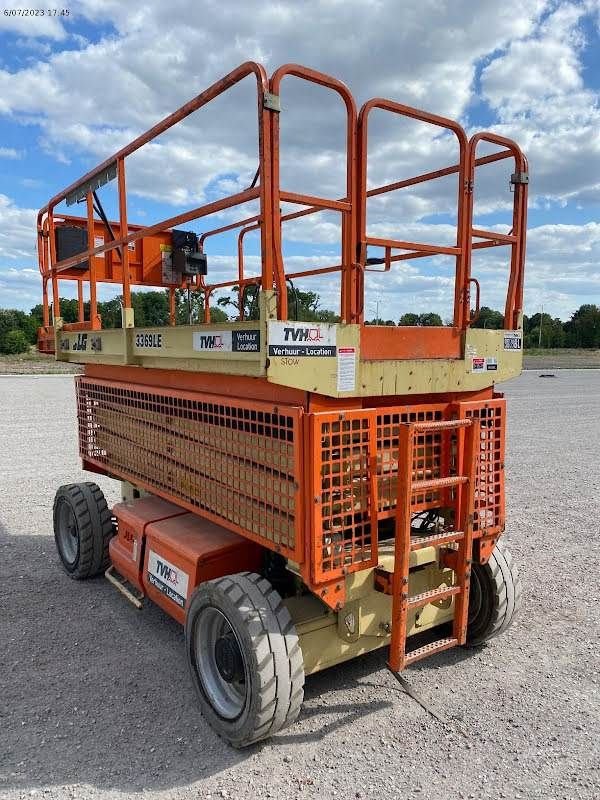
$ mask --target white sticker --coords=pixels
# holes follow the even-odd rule
[[[472,373],[483,373],[485,370],[486,359],[481,357],[473,357],[472,360]]]
[[[337,353],[337,364],[338,368],[337,375],[337,392],[354,391],[356,387],[356,347],[339,347]]]
[[[522,350],[522,335],[521,331],[504,331],[504,350],[513,351],[517,351]]]
[[[104,237],[96,235],[95,237],[94,235],[94,249],[103,246],[105,243]],[[105,259],[106,257],[106,252],[95,256],[96,258]]]
[[[260,330],[256,329],[248,329],[244,330],[205,330],[193,333],[193,349],[197,351],[251,353],[256,353],[260,352]]]
[[[336,353],[336,346],[337,326],[325,323],[311,322],[269,321],[268,326],[268,355],[286,357],[294,356],[309,357],[334,357]]]
[[[494,357],[489,357],[487,358],[486,359],[486,370],[489,371],[496,371],[498,368],[498,363],[496,358]]]
[[[467,358],[471,358],[477,355],[477,348],[472,344],[467,344],[465,349]]]
[[[177,284],[181,283],[182,278],[181,274],[173,269],[172,262],[172,245],[162,244],[160,245],[161,259],[162,282],[166,284]]]
[[[175,603],[179,606],[183,608],[187,599],[189,578],[188,574],[168,561],[162,556],[150,550],[148,558],[148,579],[151,584]]]
[[[196,351],[232,352],[232,330],[203,330],[205,331],[193,333],[193,349]]]

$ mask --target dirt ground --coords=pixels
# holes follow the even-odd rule
[[[439,722],[405,694],[385,668],[383,651],[307,679],[305,704],[299,722],[270,741],[238,753],[222,742],[205,724],[197,708],[184,657],[182,629],[154,606],[137,612],[103,578],[76,584],[59,567],[51,533],[51,503],[57,485],[87,478],[78,465],[72,377],[2,377],[0,387],[0,798],[139,798],[250,798],[420,798],[563,799],[600,797],[600,645],[598,567],[600,472],[598,466],[600,371],[561,371],[555,378],[542,379],[530,371],[505,388],[509,398],[508,485],[508,541],[525,581],[523,613],[508,633],[480,651],[451,650],[414,665],[405,672],[410,683],[445,721]],[[116,500],[116,485],[100,479],[110,501]]]

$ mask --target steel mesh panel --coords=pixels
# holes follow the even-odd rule
[[[301,410],[293,407],[276,408],[264,403],[234,400],[216,396],[78,378],[77,388],[80,452],[83,457],[134,483],[139,482],[215,519],[234,530],[292,557],[297,557],[296,546],[299,542],[298,525],[300,444],[299,421]]]
[[[318,575],[325,576],[371,565],[376,555],[372,539],[372,526],[376,519],[376,510],[371,508],[372,487],[371,454],[374,444],[373,415],[367,412],[347,412],[342,415],[319,414],[314,417],[316,423],[315,442],[320,442],[320,447],[316,460],[316,514],[314,534],[315,539],[316,571]]]
[[[326,579],[341,573],[371,566],[376,555],[376,544],[371,535],[379,520],[394,516],[397,500],[399,443],[400,424],[476,416],[480,421],[480,443],[474,505],[474,533],[492,534],[502,530],[504,523],[504,399],[481,402],[427,404],[404,408],[396,407],[360,410],[338,414],[314,414],[314,495],[315,511],[312,523],[316,577]],[[413,482],[450,476],[462,470],[462,435],[455,430],[416,433],[413,466]],[[450,503],[455,489],[439,488],[414,494],[412,502],[414,513],[431,508],[446,508]],[[377,499],[376,509],[372,508],[374,495]]]
[[[393,516],[397,500],[399,441],[399,428],[401,424],[441,420],[446,417],[447,404],[441,405],[429,405],[406,408],[386,409],[377,413],[377,463],[378,485],[378,506],[381,518]],[[415,438],[413,469],[413,481],[418,481],[437,478],[445,474],[444,467],[448,455],[446,449],[449,445],[450,434],[441,432],[417,434]],[[416,493],[413,497],[412,502],[415,512],[440,506],[442,490],[434,490],[423,493]]]
[[[463,412],[465,417],[479,419],[480,429],[479,462],[475,487],[473,532],[487,535],[501,532],[504,527],[504,450],[505,428],[505,401],[501,399],[487,402],[477,406],[473,404],[464,404]]]

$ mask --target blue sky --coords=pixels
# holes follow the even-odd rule
[[[35,249],[35,213],[52,195],[245,59],[262,61],[270,73],[281,63],[297,61],[337,76],[347,82],[359,103],[378,95],[458,119],[470,133],[485,127],[516,139],[530,158],[531,175],[525,312],[534,314],[540,306],[565,320],[583,302],[600,302],[600,48],[598,0],[575,2],[520,0],[440,3],[433,0],[398,5],[390,0],[262,4],[173,1],[167,5],[153,0],[137,8],[110,0],[79,0],[69,5],[69,16],[25,18],[0,14],[0,306],[28,309],[40,300]],[[129,221],[148,224],[249,184],[256,167],[254,98],[251,85],[243,84],[211,114],[195,117],[128,168]],[[341,197],[343,190],[342,116],[335,100],[290,80],[283,95],[282,173],[287,189]],[[456,158],[450,142],[426,129],[377,120],[373,124],[368,173],[372,184],[399,179],[450,164]],[[455,185],[449,181],[408,193],[395,193],[386,205],[369,207],[370,232],[418,241],[452,241]],[[406,311],[437,311],[448,318],[452,268],[447,259],[406,262],[385,276],[372,276],[368,285],[367,310],[379,303],[382,316],[396,319]],[[340,230],[334,215],[323,215],[286,228],[285,258],[289,269],[337,262]],[[482,175],[475,216],[481,227],[503,226],[508,220],[507,166]],[[507,258],[499,250],[475,261],[474,272],[482,280],[484,304],[502,309]],[[209,267],[216,280],[235,277],[235,238],[223,235],[209,244]],[[313,281],[301,287],[319,291],[324,306],[336,307],[335,281]],[[247,263],[250,270],[258,264],[258,237],[248,237]],[[192,226],[199,232],[232,218],[215,217]],[[112,209],[114,191],[105,190],[107,209]],[[100,296],[115,295],[110,286]]]

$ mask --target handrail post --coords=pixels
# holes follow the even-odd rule
[[[504,329],[510,329],[518,327],[522,308],[525,252],[526,242],[527,203],[527,183],[517,183],[514,190],[511,253],[510,274],[504,316]],[[469,143],[469,158],[471,166],[471,181],[474,182],[475,165],[480,161],[476,157],[476,149],[479,142],[483,141],[504,147],[512,153],[517,172],[528,172],[528,162],[518,145],[512,140],[500,135],[484,131],[473,135]],[[469,240],[473,238],[473,201],[471,192],[468,226]]]
[[[53,208],[49,206],[48,213],[48,232],[50,248],[50,268],[52,284],[52,293],[53,297],[52,310],[52,315],[53,321],[61,316],[60,307],[58,273],[56,271],[55,266],[57,258],[56,251],[56,247],[55,230],[53,214]]]
[[[357,308],[356,291],[356,256],[355,252],[356,230],[356,130],[357,111],[354,99],[346,85],[340,81],[326,74],[295,64],[285,64],[278,68],[270,78],[270,92],[279,96],[281,83],[284,77],[291,76],[331,89],[340,96],[346,107],[346,195],[343,201],[348,206],[340,209],[342,216],[341,230],[342,268],[341,314],[343,322],[350,323],[357,322],[360,314]],[[287,319],[287,291],[282,253],[281,224],[282,218],[280,204],[283,195],[290,193],[281,193],[279,164],[280,160],[279,153],[279,113],[273,113],[271,119],[272,175],[272,194],[273,244],[276,285],[279,292],[279,319]],[[317,199],[305,197],[307,203],[313,203]],[[291,202],[298,202],[302,196],[296,196]]]
[[[90,256],[88,260],[89,278],[90,306],[90,324],[92,331],[100,328],[97,310],[97,281],[95,260],[95,256]],[[87,222],[88,250],[94,249],[94,209],[92,192],[88,191],[86,196],[87,212]],[[80,299],[80,322],[84,322],[83,291],[82,281],[78,280]]]
[[[357,186],[358,220],[357,243],[359,251],[356,256],[362,264],[366,264],[366,250],[369,238],[366,233],[367,225],[367,197],[375,194],[375,190],[367,191],[368,121],[369,113],[376,108],[449,130],[457,137],[459,148],[459,164],[448,168],[385,187],[387,191],[392,187],[402,188],[418,181],[418,179],[429,180],[447,174],[459,173],[456,247],[452,249],[456,257],[454,311],[454,326],[463,328],[467,326],[468,312],[464,309],[467,304],[471,241],[469,234],[469,224],[470,216],[468,209],[470,183],[469,179],[470,161],[469,141],[463,128],[455,121],[383,98],[374,98],[363,104],[358,117],[358,149],[359,169],[357,175]],[[444,248],[437,247],[437,252],[444,252]]]
[[[176,313],[175,292],[175,288],[171,286],[169,289],[169,326],[176,326]]]
[[[128,244],[124,244],[121,250],[122,274],[123,296],[122,322],[123,328],[130,328],[134,327],[134,312],[131,306],[130,273],[129,275],[129,249]],[[117,165],[120,234],[121,239],[128,236],[127,207],[124,158],[118,158]]]
[[[44,276],[42,279],[43,309],[43,326],[47,328],[50,324],[49,304],[48,299],[48,278]]]

